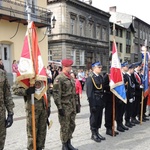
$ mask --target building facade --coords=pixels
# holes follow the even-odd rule
[[[144,44],[145,46],[145,41],[147,41],[146,44],[148,52],[150,49],[150,25],[147,23],[136,17],[132,15],[122,13],[118,12],[116,12],[116,7],[112,7],[111,9],[110,7],[110,12],[111,16],[110,20],[115,23],[118,23],[119,21],[119,24],[127,29],[125,39],[125,43],[124,43],[126,46],[124,50],[127,52],[122,55],[125,55],[121,58],[123,59],[123,57],[128,57],[128,54],[130,54],[130,58],[131,57],[129,61],[133,62],[140,61],[141,59],[141,48]]]
[[[84,2],[77,0],[49,0],[47,1],[48,5],[47,8],[51,10],[55,16],[57,21],[56,26],[51,33],[48,40],[48,60],[58,61],[64,58],[69,58],[73,59],[74,62],[73,67],[76,68],[89,69],[91,68],[91,64],[96,61],[101,61],[101,62],[103,66],[103,70],[106,70],[109,62],[109,20],[110,14],[100,10]]]
[[[1,58],[4,64],[5,68],[5,70],[9,73],[13,72],[12,71],[12,65],[11,65],[13,60],[19,60],[21,53],[28,22],[27,21],[28,17],[26,9],[26,5],[25,0],[24,1],[14,0],[8,1],[4,0],[0,0],[0,35],[1,33],[0,40],[0,60]],[[48,54],[47,49],[48,49],[47,38],[44,33],[46,29],[47,26],[49,26],[49,22],[47,20],[50,16],[47,15],[53,13],[49,12],[51,11],[46,9],[47,3],[43,1],[39,0],[34,1],[30,0],[29,5],[31,9],[31,19],[35,24],[37,28],[38,40],[42,42],[39,42],[39,49],[40,47],[42,58],[43,56],[44,64],[46,65],[48,64],[47,57]]]

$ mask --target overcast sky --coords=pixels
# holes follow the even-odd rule
[[[140,19],[148,23],[149,25],[150,23],[150,7],[149,3],[150,1],[148,0],[141,0],[143,1],[139,0],[92,0],[92,4],[93,6],[98,8],[107,12],[109,11],[109,7],[112,6],[117,6],[117,12],[120,12],[128,14],[135,16]]]

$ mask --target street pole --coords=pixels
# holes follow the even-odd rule
[[[31,97],[32,111],[32,129],[33,143],[33,150],[36,150],[36,138],[35,123],[35,111],[34,98],[34,94],[32,94]],[[28,26],[31,21],[31,7],[29,1],[30,0],[26,0],[26,5],[27,5],[26,9],[28,18],[27,17],[28,21]],[[31,31],[29,37],[30,41],[29,39],[30,45],[30,50],[33,51],[32,46],[32,42]],[[30,79],[30,87],[34,86],[35,82],[35,79]],[[34,57],[32,55],[32,61]],[[33,54],[32,51],[31,54]],[[34,69],[34,66],[33,67]]]

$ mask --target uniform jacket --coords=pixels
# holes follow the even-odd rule
[[[96,76],[94,73],[92,76],[87,78],[86,85],[87,88],[86,91],[89,102],[90,107],[92,107],[101,106],[103,103],[102,99],[103,95],[103,77],[100,75]],[[96,85],[99,89],[96,88],[92,80],[92,78],[93,78]]]
[[[58,109],[62,109],[62,105],[64,104],[67,105],[71,104],[72,106],[72,103],[75,108],[75,97],[76,93],[75,88],[75,82],[73,78],[72,77],[68,78],[70,77],[67,77],[63,72],[61,73],[55,78],[53,86],[53,95],[55,103]]]
[[[1,111],[6,109],[8,111],[6,112],[13,113],[14,103],[13,103],[11,94],[10,90],[10,86],[9,84],[6,76],[6,72],[4,70],[0,69],[0,113]]]

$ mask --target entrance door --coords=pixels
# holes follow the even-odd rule
[[[5,45],[1,44],[0,47],[0,58],[2,59],[4,66],[4,67],[8,74],[9,73],[11,72],[11,64],[10,60],[11,62],[10,55],[10,46],[9,45]]]

